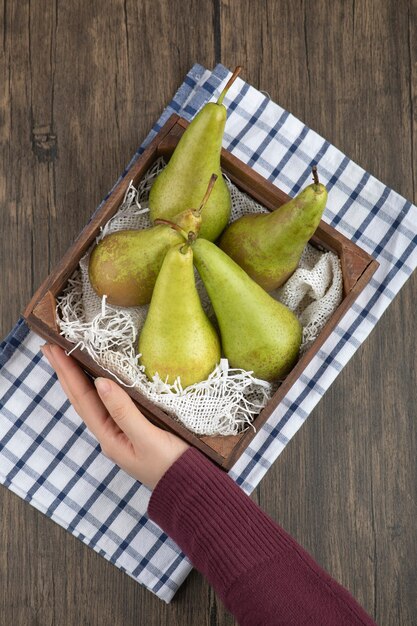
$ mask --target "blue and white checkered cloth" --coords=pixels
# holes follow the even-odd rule
[[[417,264],[417,208],[366,172],[328,142],[254,88],[238,78],[224,100],[229,112],[223,146],[290,195],[294,195],[309,182],[312,164],[318,164],[321,179],[330,192],[324,219],[376,258],[381,264],[375,275],[233,468],[230,474],[248,494],[253,490],[339,373],[368,335]],[[150,493],[101,454],[96,442],[67,401],[50,367],[39,351],[40,340],[21,319],[0,347],[0,481],[168,603],[191,569],[191,565],[176,546],[146,515]],[[189,120],[209,100],[217,97],[230,72],[220,64],[211,72],[197,65],[192,68],[178,92],[136,154],[134,160],[174,111]]]

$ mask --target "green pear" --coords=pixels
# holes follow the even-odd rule
[[[219,246],[232,258],[260,285],[267,291],[271,291],[284,283],[297,268],[305,246],[319,225],[327,200],[327,192],[325,186],[319,182],[316,169],[313,168],[314,182],[299,193],[296,197],[273,212],[266,214],[261,213],[245,215],[234,222],[227,228],[220,239]]]
[[[137,230],[124,230],[113,233],[101,240],[91,253],[89,263],[89,277],[91,285],[99,296],[107,295],[107,301],[111,304],[127,307],[134,306],[139,306],[150,302],[153,289],[165,255],[169,248],[188,239],[188,233],[192,232],[194,237],[198,234],[201,226],[202,214],[217,179],[216,175],[212,174],[204,196],[198,209],[187,209],[175,216],[173,221],[163,220],[157,220],[158,224],[149,229]]]
[[[230,194],[221,172],[220,161],[223,134],[227,116],[226,108],[222,103],[226,93],[240,72],[240,67],[235,70],[217,102],[207,103],[195,117],[185,131],[174,151],[167,166],[156,178],[151,188],[149,199],[149,204],[151,219],[164,218],[170,219],[186,207],[195,206],[203,194],[210,176],[213,172],[217,174],[218,179],[205,209],[200,234],[204,238],[214,241],[221,233],[229,221],[231,208]]]
[[[198,239],[193,243],[194,262],[211,300],[220,330],[223,352],[232,367],[253,371],[256,377],[269,381],[281,379],[290,371],[298,357],[302,336],[302,327],[294,314],[286,307],[274,299],[247,275],[245,271],[215,244],[203,239]]]
[[[107,303],[126,307],[139,306],[150,302],[153,289],[165,255],[169,248],[184,241],[184,235],[190,231],[198,232],[201,222],[201,210],[188,209],[177,215],[174,220],[179,229],[176,230],[168,225],[156,225],[149,229],[137,230],[123,230],[115,232],[103,238],[92,251],[89,262],[89,277],[92,287],[99,296],[107,295]]]
[[[217,333],[203,310],[195,284],[193,261],[193,254],[191,246],[184,242],[167,251],[154,288],[149,310],[140,335],[138,348],[141,364],[145,366],[145,372],[150,380],[157,372],[161,379],[171,384],[179,377],[183,388],[206,379],[220,361],[220,343]]]

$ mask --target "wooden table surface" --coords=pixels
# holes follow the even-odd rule
[[[241,63],[243,78],[304,121],[366,169],[410,200],[416,201],[417,2],[410,0],[323,0],[318,2],[258,0],[144,0],[82,1],[2,0],[3,39],[0,60],[0,119],[1,337],[8,332],[37,286],[59,260],[146,135],[195,61],[210,68],[220,61],[230,68]],[[254,494],[255,500],[282,525],[373,615],[380,625],[417,625],[417,538],[416,385],[417,277],[414,273],[362,347],[349,362],[296,437],[291,441]],[[231,625],[235,623],[202,577],[194,571],[169,607],[4,487],[0,491],[0,625],[29,626]]]

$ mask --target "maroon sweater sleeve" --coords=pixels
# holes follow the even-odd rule
[[[358,625],[375,626],[375,622],[369,617],[348,592],[335,581],[280,527],[255,504],[234,482],[230,477],[193,448],[189,448],[171,467],[158,483],[152,495],[148,508],[149,516],[175,541],[214,588],[226,606],[242,626],[291,626],[347,626]]]

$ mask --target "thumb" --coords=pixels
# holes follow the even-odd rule
[[[98,377],[94,382],[100,398],[113,420],[132,442],[143,436],[147,432],[155,428],[143,415],[138,409],[128,394],[118,385],[109,379]]]

